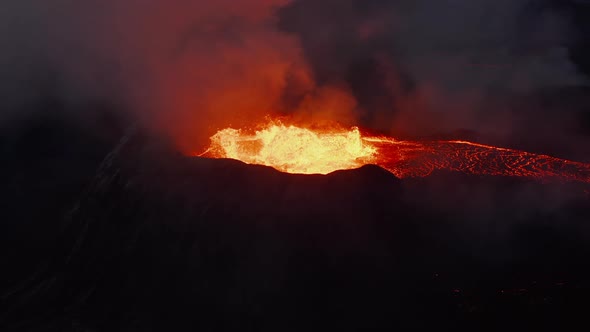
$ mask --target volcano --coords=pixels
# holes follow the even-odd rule
[[[590,290],[588,270],[590,199],[584,192],[586,184],[574,181],[542,183],[527,177],[501,177],[436,169],[427,177],[409,177],[401,179],[385,169],[372,165],[320,175],[288,174],[266,166],[245,164],[239,161],[186,156],[165,143],[131,130],[102,163],[91,182],[62,222],[57,244],[32,276],[12,288],[4,297],[2,322],[6,328],[32,331],[97,330],[233,330],[247,327],[261,331],[275,331],[286,325],[296,330],[424,329],[453,327],[479,330],[545,328],[567,329],[583,319]]]
[[[0,332],[122,332],[263,331],[275,332],[342,331],[590,331],[590,12],[590,0],[472,0],[468,1],[384,0],[219,0],[213,1],[5,0],[0,13],[0,184]]]

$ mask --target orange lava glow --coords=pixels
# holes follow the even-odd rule
[[[331,128],[317,130],[271,122],[257,131],[249,131],[229,128],[221,130],[211,137],[211,145],[201,156],[213,158],[232,158],[251,164],[266,165],[283,172],[302,174],[325,174],[338,170],[353,169],[368,164],[375,164],[389,171],[400,178],[427,176],[437,170],[447,170],[479,175],[487,175],[525,177],[543,180],[573,181],[590,183],[590,164],[581,163],[538,154],[463,141],[404,141],[386,137],[363,135],[357,127],[347,130]]]
[[[364,142],[357,127],[350,130],[315,131],[290,125],[286,126],[280,123],[270,125],[262,129],[250,134],[234,129],[225,129],[218,132],[211,138],[212,143],[208,153],[212,157],[237,159],[249,164],[257,164],[269,166],[281,171],[289,173],[308,174],[326,174],[338,170],[357,168],[375,161],[376,149],[373,145]]]

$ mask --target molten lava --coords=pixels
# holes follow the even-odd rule
[[[211,138],[212,144],[210,150],[210,154],[215,157],[236,159],[251,164],[266,165],[287,173],[311,174],[326,174],[337,170],[357,168],[374,161],[376,148],[364,142],[357,127],[347,131],[314,131],[294,126],[286,126],[282,124],[273,124],[250,135],[235,129],[225,129],[218,132]]]
[[[312,174],[326,174],[337,170],[352,169],[368,164],[375,164],[402,178],[407,177],[426,176],[437,170],[448,170],[480,175],[512,176],[533,178],[543,180],[576,181],[590,183],[590,164],[581,163],[538,154],[462,141],[403,141],[385,137],[362,135],[357,127],[349,130],[337,129],[328,129],[314,130],[278,123],[271,123],[259,130],[251,132],[230,128],[221,130],[211,137],[211,146],[202,156],[214,158],[232,158],[251,164],[265,165],[287,173]]]

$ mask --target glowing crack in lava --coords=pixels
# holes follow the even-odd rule
[[[338,170],[353,169],[368,164],[375,164],[389,171],[400,178],[409,177],[426,176],[437,170],[448,170],[480,175],[513,176],[535,178],[541,180],[576,181],[590,183],[590,164],[571,161],[543,155],[463,141],[404,141],[386,137],[363,135],[357,127],[349,130],[337,129],[325,129],[315,130],[279,123],[270,123],[259,130],[250,132],[231,128],[221,130],[211,137],[211,145],[201,156],[213,158],[228,158],[240,160],[246,163],[270,166],[282,172],[304,174],[325,174]]]

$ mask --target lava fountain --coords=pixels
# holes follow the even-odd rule
[[[437,170],[447,170],[479,175],[487,175],[525,177],[543,180],[573,181],[590,183],[590,164],[581,163],[533,153],[463,141],[409,141],[399,140],[389,137],[365,135],[356,127],[347,130],[342,128],[316,129],[304,128],[292,125],[285,125],[279,122],[270,122],[259,130],[251,131],[229,128],[221,130],[211,137],[211,145],[201,156],[213,158],[225,158],[236,159],[249,164],[267,165],[285,173],[308,174],[326,174],[334,171],[358,168],[367,164],[375,164],[389,171],[400,178],[426,176]]]

